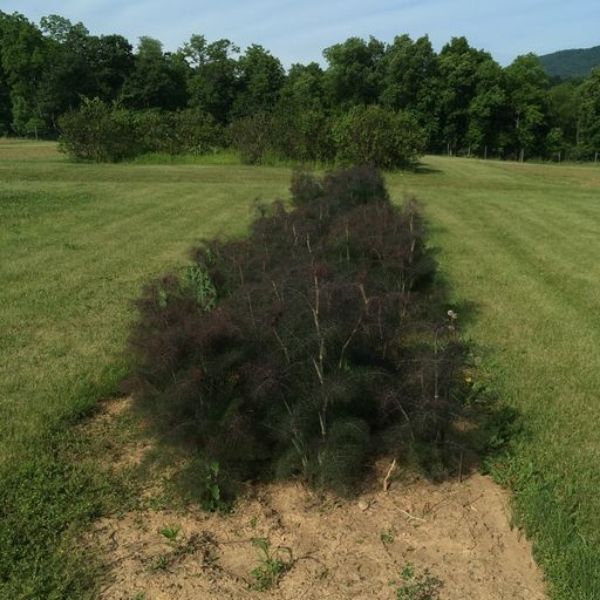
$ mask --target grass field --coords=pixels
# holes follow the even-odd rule
[[[101,398],[114,393],[128,363],[123,351],[133,300],[145,280],[167,269],[185,264],[187,249],[201,236],[242,233],[252,213],[253,200],[287,196],[289,169],[195,164],[86,165],[69,163],[50,145],[0,142],[0,475],[6,479],[0,490],[0,529],[0,597],[84,597],[71,562],[69,540],[103,509],[97,497],[113,493],[103,481],[90,489],[86,477],[60,448],[86,442],[73,439],[69,427]],[[556,599],[600,599],[600,401],[600,260],[600,167],[528,165],[428,157],[420,174],[391,174],[388,181],[395,199],[414,192],[424,203],[444,272],[454,287],[455,300],[471,302],[474,311],[466,330],[484,357],[481,375],[522,417],[523,432],[515,439],[510,456],[493,470],[515,490],[517,514],[532,534]]]

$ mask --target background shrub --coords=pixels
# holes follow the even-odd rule
[[[61,135],[60,140],[62,149],[75,158],[100,162],[116,162],[147,153],[184,154],[203,154],[213,151],[223,144],[222,131],[211,116],[197,109],[186,109],[170,112],[155,109],[134,111],[106,104],[97,99],[85,102],[79,110],[68,113],[60,119]]]
[[[205,154],[217,149],[222,142],[222,136],[221,129],[210,115],[198,109],[184,109],[171,112],[152,110],[132,112],[135,125],[135,134],[138,140],[141,153],[161,153],[173,155],[182,154]]]
[[[131,135],[138,139],[138,154],[149,153],[156,153],[177,154],[176,138],[170,113],[164,113],[158,110],[147,110],[143,111],[131,111],[132,121],[132,128]]]
[[[333,128],[333,136],[337,150],[337,157],[340,162],[358,164],[368,164],[387,169],[414,165],[425,149],[425,135],[413,116],[406,112],[394,112],[376,105],[369,106],[355,106],[346,113],[337,118]]]
[[[280,157],[302,163],[331,163],[335,157],[335,148],[331,131],[331,118],[322,110],[302,110],[292,111],[281,108],[273,116],[271,126],[272,132],[271,143],[276,154]]]
[[[135,363],[134,388],[142,406],[148,409],[167,438],[194,445],[208,463],[220,465],[222,473],[231,479],[298,476],[311,483],[346,490],[360,476],[367,457],[384,451],[407,457],[426,447],[421,456],[442,456],[454,416],[460,413],[460,384],[456,381],[465,351],[457,337],[454,319],[446,315],[434,284],[435,263],[426,247],[423,220],[413,200],[400,209],[391,203],[380,173],[364,166],[327,175],[322,181],[305,174],[296,174],[292,183],[293,207],[290,211],[280,202],[261,208],[246,240],[208,240],[193,252],[194,263],[182,276],[168,275],[148,285],[138,303],[139,317],[130,337]]]
[[[172,114],[173,129],[175,133],[176,142],[175,144],[176,152],[171,153],[200,155],[212,152],[225,145],[223,135],[222,127],[219,126],[211,115],[199,109],[183,109]]]
[[[377,106],[357,107],[334,119],[321,109],[290,111],[278,109],[274,112],[259,112],[235,120],[226,128],[218,124],[211,115],[196,108],[167,111],[155,109],[129,110],[94,99],[84,102],[80,109],[65,114],[59,121],[61,130],[61,149],[75,158],[100,162],[115,162],[150,153],[173,155],[182,154],[205,154],[230,145],[237,151],[244,164],[261,164],[271,159],[308,163],[329,164],[333,162],[367,164],[385,168],[407,167],[415,163],[423,149],[424,137],[415,120],[407,113],[395,113]]]
[[[61,132],[60,143],[62,150],[76,158],[101,162],[115,162],[134,157],[141,152],[140,142],[136,133],[135,121],[131,112],[126,110],[110,106],[98,99],[84,101],[80,109],[66,113],[58,120]]]
[[[273,137],[272,133],[273,119],[272,114],[265,112],[258,112],[252,115],[238,119],[232,122],[229,129],[231,144],[239,153],[241,161],[245,164],[259,164],[263,162],[273,147]]]

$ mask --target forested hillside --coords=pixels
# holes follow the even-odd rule
[[[600,67],[600,46],[584,49],[572,49],[564,50],[541,56],[540,60],[549,76],[564,79],[568,79],[582,77],[587,77],[593,69]]]
[[[396,153],[403,165],[421,151],[503,158],[594,159],[600,149],[600,71],[595,71],[582,84],[566,83],[553,87],[541,61],[532,54],[519,57],[504,69],[486,51],[473,48],[465,38],[453,38],[437,54],[427,36],[414,40],[402,34],[389,43],[374,39],[351,38],[324,50],[325,69],[318,64],[295,64],[286,72],[279,59],[257,44],[241,50],[230,40],[208,41],[203,35],[194,35],[175,52],[166,52],[160,41],[143,36],[135,48],[122,35],[91,35],[85,26],[55,15],[43,18],[38,26],[22,15],[0,13],[0,134],[56,138],[62,125],[61,116],[88,105],[91,112],[78,121],[71,115],[71,130],[83,135],[85,145],[95,133],[82,127],[95,114],[110,142],[121,139],[126,146],[117,148],[111,161],[146,151],[197,152],[233,145],[251,162],[260,162],[267,154],[303,161],[340,159],[340,147],[354,160]],[[376,132],[387,132],[381,148],[365,148],[364,140]],[[105,139],[99,155],[86,157],[101,160],[107,153]],[[133,139],[123,136],[142,120]],[[160,139],[144,139],[139,132],[151,132]],[[362,139],[352,138],[351,131],[361,131]],[[165,142],[166,131],[179,134]]]

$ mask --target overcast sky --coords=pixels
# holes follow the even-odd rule
[[[414,38],[428,33],[437,50],[453,36],[465,35],[474,46],[490,51],[498,61],[506,65],[517,55],[531,51],[542,54],[561,49],[600,45],[600,0],[313,0],[60,0],[0,0],[0,10],[7,12],[19,11],[37,23],[41,16],[54,13],[67,17],[74,22],[82,21],[93,34],[121,33],[134,44],[142,34],[160,39],[170,51],[176,49],[194,33],[204,34],[209,40],[228,38],[243,48],[251,43],[259,43],[268,49],[288,66],[294,62],[322,61],[321,49],[352,36],[367,37],[371,34],[384,41],[391,41],[396,34],[408,33]]]

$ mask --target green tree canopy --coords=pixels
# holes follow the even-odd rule
[[[134,69],[124,83],[122,91],[122,99],[125,105],[132,108],[140,109],[156,107],[171,110],[185,106],[187,98],[186,85],[186,74],[187,64],[183,56],[176,54],[164,53],[161,41],[145,36],[140,38],[134,64]]]
[[[181,52],[191,66],[191,73],[188,80],[189,104],[211,114],[217,121],[224,123],[228,121],[238,89],[239,66],[236,57],[239,53],[239,48],[227,39],[221,39],[209,44],[204,36],[196,34],[185,44]]]
[[[439,145],[444,146],[452,152],[462,149],[468,145],[469,117],[470,106],[477,93],[479,80],[481,73],[480,68],[482,63],[492,60],[490,55],[484,51],[473,49],[464,37],[452,38],[450,43],[444,46],[439,57],[440,86],[439,91],[440,131]]]
[[[539,150],[543,140],[547,134],[547,122],[548,108],[547,91],[549,87],[549,79],[538,57],[533,54],[527,54],[516,58],[514,62],[506,69],[507,87],[509,98],[511,119],[513,127],[512,132],[512,141],[519,155],[520,160],[523,160],[526,154]]]
[[[588,151],[596,157],[600,150],[600,69],[595,69],[592,74],[582,85],[580,89],[581,98],[579,111],[581,126],[581,143]]]
[[[291,65],[287,73],[279,59],[260,45],[250,45],[243,54],[228,38],[211,41],[196,33],[176,52],[166,52],[158,39],[141,37],[136,51],[122,35],[93,36],[84,25],[55,14],[43,17],[38,26],[19,13],[7,14],[0,11],[0,134],[58,136],[58,117],[79,108],[84,101],[98,99],[105,104],[137,111],[173,112],[191,109],[179,122],[192,123],[195,114],[218,128],[225,144],[233,141],[223,132],[255,132],[267,124],[273,131],[260,133],[261,152],[278,153],[299,160],[326,160],[336,154],[331,125],[357,106],[378,106],[392,113],[399,111],[411,115],[425,135],[426,149],[431,152],[512,158],[565,156],[570,159],[592,159],[596,153],[597,75],[592,73],[585,81],[551,82],[535,55],[519,56],[508,68],[502,68],[487,52],[472,47],[465,37],[455,37],[436,54],[428,37],[396,36],[391,43],[354,37],[324,49],[325,68],[316,63]],[[154,117],[144,116],[148,124]]]
[[[372,37],[367,41],[353,36],[341,44],[334,45],[324,50],[323,54],[329,65],[325,75],[325,86],[328,104],[332,107],[343,109],[359,104],[368,104],[376,102],[379,96],[381,79],[380,66],[385,50],[384,44]]]
[[[295,64],[290,68],[285,82],[282,88],[280,99],[282,103],[286,108],[294,110],[320,110],[324,108],[325,102],[324,73],[322,69],[318,64],[313,62],[307,65]]]
[[[236,116],[244,116],[263,111],[269,112],[273,110],[278,102],[281,90],[285,80],[285,72],[281,62],[261,46],[254,44],[247,48],[246,52],[239,58],[239,88],[233,111]]]

